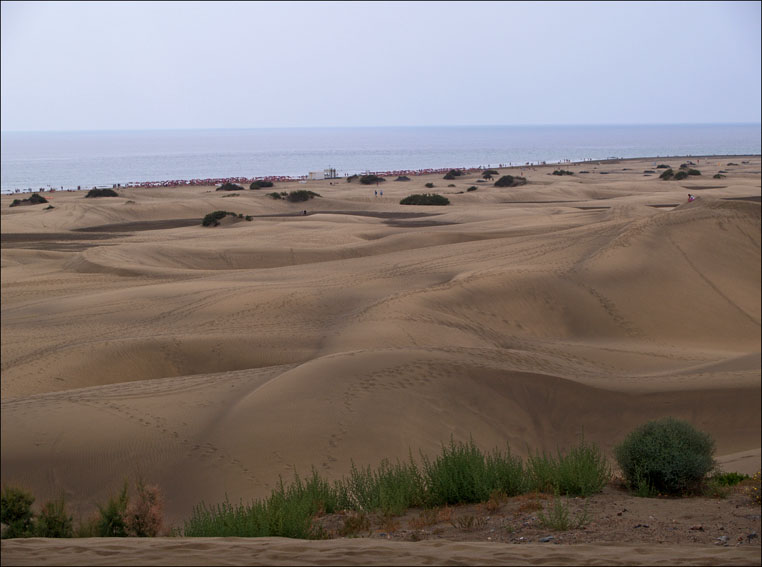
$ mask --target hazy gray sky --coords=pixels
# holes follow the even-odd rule
[[[761,122],[760,2],[112,2],[3,2],[2,6],[1,93],[3,130],[45,130],[274,127],[287,126],[345,126]]]

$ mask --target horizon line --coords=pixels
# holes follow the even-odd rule
[[[0,134],[31,133],[68,133],[113,132],[158,132],[181,131],[218,131],[225,130],[232,131],[255,130],[322,129],[407,128],[500,128],[504,127],[523,128],[546,127],[605,127],[628,126],[740,126],[762,126],[762,122],[664,122],[642,123],[623,123],[568,123],[564,124],[548,123],[526,124],[464,124],[414,125],[374,125],[352,126],[265,126],[243,127],[192,127],[170,128],[118,128],[84,129],[36,130],[0,130]]]

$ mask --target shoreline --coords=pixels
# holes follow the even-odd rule
[[[716,159],[749,157],[758,159],[762,154],[730,154],[684,155],[630,157],[610,157],[602,159],[589,158],[584,160],[550,162],[546,161],[528,162],[521,164],[498,164],[498,166],[485,165],[465,167],[423,168],[410,170],[368,171],[330,178],[324,178],[323,180],[337,179],[342,180],[350,176],[370,174],[385,177],[396,175],[408,175],[418,176],[445,173],[453,169],[458,169],[468,172],[482,171],[486,169],[519,169],[527,167],[574,166],[590,164],[599,165],[647,160],[696,159]],[[143,181],[128,182],[127,184],[116,183],[109,185],[97,185],[90,188],[57,188],[49,186],[37,189],[27,188],[0,191],[0,195],[14,195],[38,192],[53,192],[62,191],[66,192],[85,191],[95,188],[129,189],[138,188],[166,188],[220,185],[226,183],[237,183],[248,184],[260,180],[285,183],[307,181],[308,175],[294,176],[277,175],[279,176],[260,176],[248,178],[240,176],[221,178],[187,179]]]

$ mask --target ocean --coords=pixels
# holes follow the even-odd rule
[[[339,175],[369,172],[487,166],[594,159],[643,157],[760,154],[762,133],[760,124],[688,125],[526,126],[484,126],[234,129],[129,131],[30,132],[1,132],[1,189],[3,193],[52,188],[74,189],[142,182],[237,177],[306,176],[308,172],[334,168]]]

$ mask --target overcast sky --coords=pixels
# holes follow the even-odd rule
[[[233,2],[3,2],[1,72],[2,130],[55,130],[349,126],[692,123],[761,122],[760,2]]]

